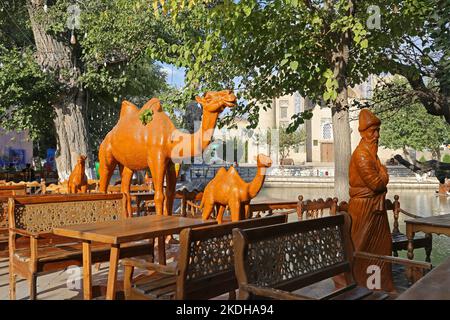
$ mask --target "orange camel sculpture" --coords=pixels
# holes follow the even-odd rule
[[[218,209],[217,220],[219,224],[223,222],[223,214],[226,206],[230,208],[232,222],[239,221],[242,217],[241,210],[244,209],[245,218],[249,217],[250,200],[256,197],[263,185],[265,178],[266,169],[272,165],[271,159],[260,153],[257,157],[257,173],[253,180],[249,183],[245,182],[239,175],[238,171],[232,166],[227,170],[223,167],[218,171],[216,175],[208,184],[205,189],[201,203],[199,208],[203,208],[202,219],[207,220],[210,216],[215,205]]]
[[[83,155],[80,155],[76,165],[73,170],[69,177],[68,182],[68,192],[71,193],[87,193],[88,181],[87,177],[85,173],[85,162],[87,157]]]
[[[191,134],[180,131],[176,128],[170,119],[162,109],[159,99],[154,98],[147,102],[140,110],[134,105],[127,101],[123,101],[118,123],[106,136],[99,149],[100,192],[106,192],[115,167],[119,165],[121,177],[121,191],[127,195],[127,202],[128,214],[132,213],[129,193],[133,171],[150,168],[155,192],[154,200],[157,214],[171,215],[175,195],[176,177],[176,171],[174,161],[201,155],[211,141],[213,133],[219,114],[227,107],[235,106],[237,98],[229,89],[217,92],[207,92],[204,97],[196,97],[196,101],[203,106],[203,115],[201,127],[197,132]],[[146,110],[151,110],[153,114],[152,120],[144,126],[139,117]],[[166,178],[166,193],[164,194],[163,188],[164,178]]]

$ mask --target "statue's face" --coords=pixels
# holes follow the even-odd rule
[[[380,136],[379,130],[380,132],[380,127],[378,126],[372,126],[362,132],[361,133],[362,138],[368,143],[378,145],[378,141]]]

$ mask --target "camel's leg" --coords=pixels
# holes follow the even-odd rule
[[[223,215],[225,210],[225,206],[221,205],[219,205],[219,208],[217,212],[217,220],[219,224],[221,224],[223,220]]]
[[[231,200],[229,203],[229,208],[231,215],[231,222],[240,221],[241,204],[240,203],[238,200],[236,201]]]
[[[104,141],[100,146],[99,155],[99,163],[100,161],[99,170],[100,177],[99,190],[100,192],[105,193],[107,192],[108,186],[111,178],[114,172],[114,170],[118,163],[117,161],[113,156],[110,150],[106,146]]]
[[[214,207],[214,204],[209,202],[205,201],[203,208],[202,217],[203,220],[208,220],[210,217]]]
[[[176,173],[174,163],[170,161],[168,166],[168,170],[166,172],[166,191],[165,198],[164,215],[172,215],[173,203],[175,198],[176,180]]]
[[[247,202],[244,206],[244,213],[242,219],[247,219],[251,218],[250,215],[250,204],[248,203]]]
[[[166,164],[166,160],[162,156],[152,155],[159,161],[153,161],[149,158],[149,167],[152,175],[154,186],[155,192],[154,199],[156,214],[161,216],[163,213],[163,207],[165,195],[164,194],[163,186],[165,174]]]
[[[130,187],[133,174],[132,170],[126,167],[123,167],[121,171],[121,192],[125,194],[126,196],[126,200],[127,216],[130,217],[132,216],[131,198],[130,195]]]

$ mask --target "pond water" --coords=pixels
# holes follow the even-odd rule
[[[393,200],[395,194],[399,195],[399,199],[402,209],[414,214],[425,217],[446,214],[450,214],[450,197],[436,196],[435,191],[431,189],[423,190],[405,190],[395,189],[389,191],[387,197]],[[291,187],[287,188],[275,187],[265,187],[260,192],[258,197],[265,197],[289,200],[296,200],[299,195],[303,195],[304,199],[312,199],[334,197],[334,189],[330,188],[311,188]],[[431,257],[431,261],[434,266],[438,265],[444,260],[450,256],[450,237],[433,234],[433,248]],[[425,249],[418,249],[414,251],[415,260],[425,261]],[[404,220],[405,216],[401,214],[399,218],[399,228],[401,232],[405,233],[405,225]],[[406,258],[406,251],[401,251],[398,256]],[[390,213],[389,218],[392,229],[393,215]]]

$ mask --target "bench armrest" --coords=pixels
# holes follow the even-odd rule
[[[37,233],[34,233],[26,231],[26,230],[11,228],[9,228],[10,233],[11,232],[14,232],[22,236],[28,237],[32,237],[37,239],[41,236]]]
[[[144,261],[132,258],[129,258],[121,260],[123,264],[126,268],[128,266],[157,272],[170,275],[178,275],[178,271],[176,267],[174,266],[160,265],[160,264]]]
[[[412,267],[421,269],[426,270],[431,270],[432,268],[432,264],[430,263],[410,260],[402,258],[380,255],[364,252],[359,251],[354,253],[354,257],[360,258],[363,259],[368,259],[381,260],[379,261],[394,263],[403,265],[407,267]]]
[[[239,289],[263,297],[280,300],[316,300],[316,299],[309,297],[289,292],[281,290],[265,287],[258,286],[247,284],[241,284]]]

